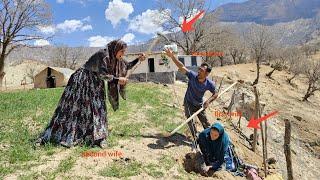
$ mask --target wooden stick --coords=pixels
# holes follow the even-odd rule
[[[286,159],[287,168],[287,172],[288,180],[293,180],[293,172],[292,168],[291,151],[290,145],[291,135],[291,124],[289,120],[287,119],[285,119],[285,128],[284,145],[284,151]]]
[[[166,103],[162,103],[162,104],[172,108],[176,108],[181,110],[184,111],[184,109],[179,106],[181,105],[170,104]]]
[[[171,132],[169,136],[171,136],[177,132],[179,130],[186,124],[190,121],[201,112],[205,109],[203,107],[201,108],[196,112],[189,117],[186,121],[181,124],[175,129]]]
[[[218,94],[219,93],[222,86],[223,78],[224,80],[225,75],[224,75],[221,80],[220,83],[218,90]]]
[[[255,101],[255,105],[254,118],[256,119],[258,118],[259,106],[258,92],[257,91],[256,86],[254,86]],[[254,153],[256,151],[257,139],[257,129],[254,129],[253,140],[253,144],[252,149]]]
[[[266,159],[268,159],[268,154],[267,143],[267,138],[268,140],[267,136],[268,138],[267,131],[267,121],[264,121],[265,133],[265,150],[266,148],[265,155]]]
[[[190,121],[201,112],[205,109],[203,107],[201,108],[187,119],[186,121],[181,124],[168,135],[168,136],[172,136],[174,134],[179,130]],[[221,96],[234,86],[239,82],[235,82],[219,94],[217,98],[221,97]]]
[[[239,129],[241,129],[241,120],[243,112],[242,111],[239,117],[238,124]],[[243,104],[242,105],[242,109],[244,109],[244,93],[242,93],[242,100]]]
[[[264,169],[265,177],[267,177],[267,171],[266,160],[265,153],[266,155],[265,151],[266,153],[265,142],[265,137],[264,130],[262,122],[260,122],[261,138],[263,149],[263,159]],[[259,109],[259,118],[261,117],[262,111],[261,113],[262,109]]]
[[[235,89],[232,95],[231,100],[231,101],[228,107],[228,111],[226,112],[230,113],[229,115],[229,119],[231,119],[231,114],[232,107],[234,104],[236,90]]]

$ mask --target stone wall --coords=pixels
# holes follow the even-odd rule
[[[135,82],[151,82],[165,84],[173,84],[176,78],[175,75],[176,72],[172,71],[173,72],[156,72],[142,73],[134,74],[130,75],[129,79]]]

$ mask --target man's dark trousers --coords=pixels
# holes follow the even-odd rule
[[[198,106],[196,106],[186,100],[184,102],[184,106],[185,116],[188,118],[193,114],[198,111],[201,107],[200,105]],[[204,110],[197,115],[204,129],[208,128],[210,125],[206,116],[205,110]],[[192,120],[188,122],[188,125],[194,139],[196,139],[196,137],[197,131],[193,120]]]

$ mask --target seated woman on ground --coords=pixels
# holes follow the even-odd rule
[[[212,126],[204,130],[200,133],[198,139],[197,139],[202,154],[198,160],[196,167],[199,172],[204,175],[206,175],[210,169],[211,170],[216,171],[220,169],[225,162],[225,158],[229,157],[228,149],[230,144],[230,140],[228,134],[224,131],[224,127],[219,123],[214,123]]]

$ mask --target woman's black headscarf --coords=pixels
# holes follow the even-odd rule
[[[105,59],[107,66],[108,72],[112,74],[115,78],[121,77],[125,77],[127,73],[127,62],[124,60],[117,60],[116,57],[117,52],[127,47],[127,45],[124,41],[120,40],[114,40],[107,44],[107,49],[108,55]],[[113,110],[117,110],[119,107],[119,92],[122,97],[121,98],[126,99],[125,91],[125,87],[124,85],[120,85],[115,81],[109,81],[108,84],[108,97],[109,101],[112,106]]]

